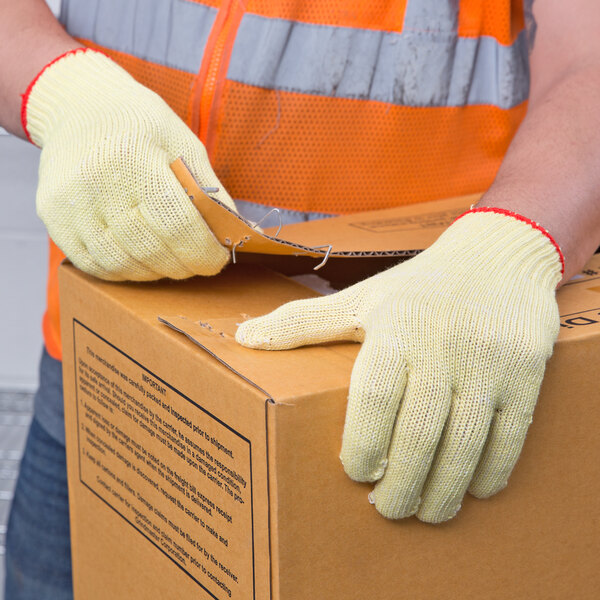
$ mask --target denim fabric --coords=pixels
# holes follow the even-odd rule
[[[34,399],[34,412],[39,424],[45,429],[48,434],[64,446],[65,442],[62,367],[62,362],[51,357],[44,348],[40,362],[39,373],[40,384]]]
[[[41,425],[38,410],[40,396],[48,398],[50,393],[60,396],[52,398],[54,405],[62,407],[62,385],[58,386],[61,362],[51,359],[46,353],[42,360],[40,372],[40,385],[35,404],[35,412],[27,440],[10,514],[6,542],[6,567],[5,600],[73,600],[72,586],[68,494],[65,447],[63,442],[49,434],[47,427]],[[64,424],[62,428],[64,440]]]

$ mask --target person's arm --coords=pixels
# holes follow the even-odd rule
[[[526,216],[542,225],[554,236],[565,256],[564,282],[577,273],[600,245],[600,37],[600,9],[596,0],[535,0],[532,10],[538,26],[531,56],[531,90],[528,112],[509,149],[494,183],[477,205],[503,208]]]
[[[502,490],[519,456],[533,413],[545,368],[559,330],[559,314],[555,296],[558,283],[576,273],[600,243],[600,169],[600,110],[596,102],[600,89],[600,13],[594,0],[561,1],[539,0],[534,10],[538,20],[538,38],[532,58],[533,82],[530,109],[489,192],[476,207],[458,218],[433,245],[416,257],[331,296],[288,303],[269,314],[242,323],[235,334],[238,342],[253,349],[282,350],[313,343],[350,340],[363,342],[352,372],[340,459],[348,476],[357,481],[377,482],[370,497],[378,512],[391,519],[415,514],[420,520],[436,523],[452,518],[459,510],[466,491],[482,499]],[[563,274],[563,252],[567,265]]]
[[[81,47],[81,44],[67,34],[43,0],[0,0],[0,73],[0,125],[13,134],[24,139],[26,138],[21,122],[21,96],[26,90],[29,84],[45,65],[58,56],[70,50]]]
[[[53,241],[76,266],[90,274],[109,280],[152,280],[165,277],[180,278],[218,273],[229,261],[229,251],[219,243],[192,203],[170,168],[171,162],[181,157],[202,187],[217,188],[212,195],[235,211],[235,204],[213,171],[203,144],[161,97],[141,84],[103,53],[83,47],[63,30],[42,0],[0,0],[0,124],[13,134],[26,138],[42,148],[36,204],[38,216],[43,220]]]

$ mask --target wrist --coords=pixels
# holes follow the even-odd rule
[[[19,60],[3,67],[3,78],[0,84],[0,125],[10,133],[23,139],[28,139],[22,125],[21,113],[23,96],[29,84],[42,68],[55,57],[68,51],[81,47],[80,43],[66,35],[43,44],[37,45],[27,49],[27,60]]]
[[[430,249],[441,253],[440,259],[451,260],[468,279],[472,279],[473,270],[480,267],[487,271],[495,271],[502,281],[521,280],[522,286],[532,281],[547,289],[554,290],[562,277],[563,265],[562,253],[550,234],[541,226],[520,215],[504,210],[485,207],[479,207],[470,210],[457,218],[454,222]]]
[[[42,145],[32,139],[28,123],[28,108],[31,92],[38,81],[53,65],[67,56],[79,52],[84,52],[86,49],[79,44],[74,44],[73,47],[64,48],[62,52],[53,55],[52,59],[44,63],[38,70],[36,74],[30,81],[25,90],[21,95],[20,120],[21,128],[26,139],[32,143],[40,146]]]
[[[31,142],[39,146],[43,147],[55,130],[71,120],[87,115],[102,106],[104,101],[110,102],[116,89],[122,89],[131,83],[138,85],[131,77],[103,53],[84,47],[78,47],[61,54],[48,63],[31,82],[22,97],[21,117],[23,130]]]
[[[497,214],[512,218],[527,225],[547,238],[556,251],[560,264],[561,276],[564,275],[565,267],[565,262],[564,255],[560,246],[550,232],[537,222],[523,215],[505,208],[486,206],[475,206],[465,213],[459,216],[456,220],[462,216],[469,214],[480,213]]]
[[[55,57],[71,49],[82,45],[66,33],[43,0],[21,0],[17,2],[3,2],[0,12],[0,58],[2,62],[0,84],[0,125],[12,134],[25,139],[25,135],[20,121],[21,97],[29,83],[44,66]]]
[[[559,247],[564,258],[564,270],[561,285],[579,272],[598,246],[600,238],[598,234],[599,229],[594,219],[594,212],[579,204],[576,197],[564,198],[560,203],[556,197],[541,199],[532,194],[525,196],[525,192],[515,185],[501,184],[495,183],[477,204],[475,208],[489,208],[505,210],[519,214],[538,224],[549,233]]]

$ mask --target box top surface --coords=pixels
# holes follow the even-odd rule
[[[177,351],[181,351],[181,337],[175,330],[185,334],[196,345],[189,345],[189,352],[197,356],[205,356],[199,346],[270,398],[284,400],[346,387],[358,348],[358,344],[333,344],[326,347],[302,348],[287,352],[261,352],[244,348],[236,343],[233,337],[238,323],[247,318],[261,315],[288,301],[315,296],[315,292],[281,275],[258,266],[248,265],[231,265],[218,276],[210,278],[195,278],[184,281],[162,281],[150,283],[115,283],[98,280],[81,272],[68,263],[60,268],[61,286],[68,286],[68,293],[76,294],[85,301],[86,296],[93,296],[106,311],[115,311],[142,322],[146,330],[163,338],[163,344],[176,341]]]
[[[287,402],[307,396],[347,388],[354,360],[359,349],[359,344],[345,343],[306,347],[288,351],[272,352],[243,348],[235,342],[234,336],[237,324],[246,319],[264,314],[291,300],[315,296],[315,292],[281,275],[257,266],[245,265],[232,265],[219,276],[211,278],[197,278],[181,282],[165,281],[148,284],[125,283],[117,284],[97,280],[78,271],[69,264],[61,268],[79,288],[78,293],[103,294],[135,317],[144,321],[166,338],[175,335],[174,330],[190,339],[197,347],[190,346],[190,352],[201,352],[200,347],[275,402]],[[559,344],[600,334],[600,255],[596,255],[587,266],[585,272],[565,285],[558,294],[561,323]]]

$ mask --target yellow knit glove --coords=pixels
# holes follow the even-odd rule
[[[416,514],[420,520],[437,523],[454,517],[467,490],[479,498],[490,496],[504,487],[520,453],[532,416],[545,368],[560,326],[554,291],[561,277],[561,253],[546,232],[519,216],[485,208],[472,210],[457,220],[429,249],[412,259],[331,296],[288,303],[268,315],[242,323],[237,332],[236,341],[251,348],[278,350],[341,339],[364,342],[352,372],[341,456],[346,473],[356,481],[379,481],[370,497],[379,512],[390,519]]]
[[[233,202],[213,172],[204,147],[192,132],[158,95],[138,83],[125,71],[103,54],[88,49],[68,53],[46,67],[26,92],[23,105],[23,125],[31,140],[42,148],[37,196],[37,210],[53,240],[76,266],[95,276],[112,280],[151,280],[164,277],[183,278],[196,274],[213,276],[228,262],[229,251],[220,245],[189,199],[169,167],[173,160],[182,157],[201,186],[220,188],[214,196],[235,210]]]

